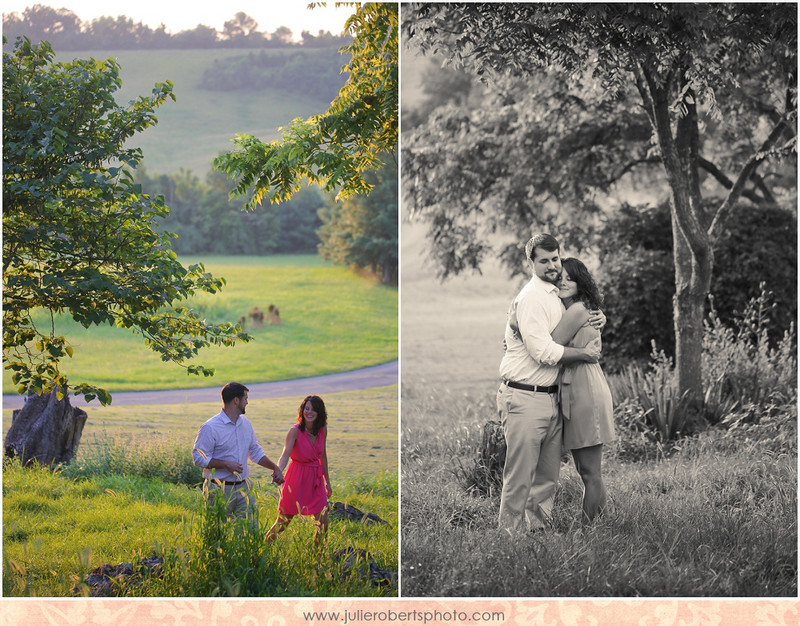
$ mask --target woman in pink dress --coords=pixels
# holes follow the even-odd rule
[[[606,503],[606,491],[601,472],[602,449],[604,444],[615,440],[612,399],[605,376],[599,363],[580,362],[563,366],[559,376],[559,401],[563,422],[563,446],[571,451],[576,469],[584,485],[584,494],[582,506],[583,521],[590,522],[602,511]],[[574,347],[583,347],[599,336],[600,331],[588,323],[589,311],[601,308],[602,298],[596,284],[588,270],[582,262],[574,258],[564,258],[562,262],[562,278],[559,287],[559,295],[566,309],[552,336],[557,343]]]
[[[277,520],[267,533],[267,540],[271,541],[288,526],[295,515],[312,515],[315,521],[315,543],[319,544],[327,531],[328,498],[333,494],[329,476],[325,441],[327,432],[327,412],[323,401],[319,396],[309,395],[303,400],[298,410],[297,423],[288,431],[283,452],[278,463],[280,470],[286,469],[279,502]]]

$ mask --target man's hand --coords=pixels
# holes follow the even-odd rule
[[[279,485],[283,483],[285,480],[283,476],[281,470],[276,467],[272,474],[272,482]]]
[[[225,461],[225,467],[223,468],[232,473],[236,474],[240,474],[243,470],[243,466],[235,461]]]
[[[584,348],[585,353],[586,357],[586,361],[590,363],[597,363],[601,355],[602,345],[601,338],[597,337],[587,344]]]
[[[606,324],[607,319],[604,313],[600,310],[591,310],[589,313],[589,324],[600,331],[602,331]]]

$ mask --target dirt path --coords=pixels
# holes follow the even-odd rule
[[[303,396],[309,394],[319,394],[386,386],[398,383],[398,360],[387,363],[352,371],[315,377],[264,383],[250,383],[241,380],[249,389],[249,399],[272,398],[290,396]],[[174,390],[130,392],[113,392],[113,406],[163,404],[175,404],[219,401],[221,388],[224,382],[218,386],[205,388]],[[3,409],[21,408],[24,399],[22,395],[3,395]],[[87,406],[83,398],[74,396],[69,399],[73,406]],[[99,401],[93,400],[89,406],[100,406]]]

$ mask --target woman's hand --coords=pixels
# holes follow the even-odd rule
[[[327,497],[330,497],[332,494],[333,493],[332,488],[329,483],[326,482],[326,493]]]
[[[589,313],[589,324],[600,331],[602,331],[606,324],[607,319],[604,313],[600,310],[591,310]]]

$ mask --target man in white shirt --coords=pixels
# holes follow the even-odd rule
[[[497,406],[507,445],[498,527],[514,531],[543,529],[550,516],[560,468],[562,424],[558,408],[557,378],[560,364],[580,361],[598,362],[601,350],[599,338],[583,348],[564,347],[554,342],[550,334],[561,319],[563,306],[558,296],[562,270],[559,242],[550,235],[543,233],[530,238],[526,246],[526,255],[533,272],[532,279],[515,298],[509,310],[504,342],[505,351],[499,370],[502,383],[497,393]],[[600,314],[595,323],[601,326],[606,318]]]
[[[193,460],[196,465],[203,468],[204,484],[203,489],[207,499],[215,498],[220,494],[224,494],[228,516],[252,518],[254,503],[250,496],[248,459],[272,471],[273,482],[283,483],[283,475],[277,465],[267,457],[258,443],[251,422],[244,416],[248,398],[248,388],[239,383],[231,382],[224,386],[221,393],[223,405],[222,411],[204,423],[199,430],[193,449]]]

